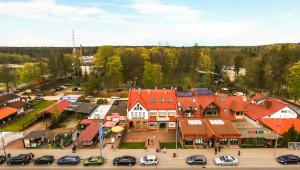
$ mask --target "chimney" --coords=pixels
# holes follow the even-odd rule
[[[138,95],[142,94],[141,93],[141,88],[139,88],[138,91]]]
[[[265,105],[267,109],[272,107],[272,101],[270,100],[266,100],[265,103]]]

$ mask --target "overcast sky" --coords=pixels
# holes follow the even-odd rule
[[[72,29],[74,29],[76,45],[82,44],[83,46],[104,45],[159,45],[157,44],[176,46],[191,46],[196,43],[199,45],[256,45],[277,43],[300,42],[300,0],[71,0],[37,0],[0,0],[0,46],[72,46]]]

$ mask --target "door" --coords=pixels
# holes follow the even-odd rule
[[[134,123],[131,121],[129,123],[129,128],[133,128]]]
[[[165,123],[160,123],[160,128],[162,128],[162,129],[167,127],[167,124]]]

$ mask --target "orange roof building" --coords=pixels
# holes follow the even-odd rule
[[[144,129],[148,129],[167,128],[174,129],[176,124],[177,106],[177,101],[176,94],[174,89],[130,89],[129,92],[127,111],[127,117],[129,121],[128,128]]]
[[[5,121],[6,118],[8,118],[14,114],[17,114],[18,113],[18,109],[10,107],[1,107],[0,110],[0,119],[3,123],[3,119]]]
[[[263,118],[265,119],[260,119],[260,122],[265,126],[269,128],[274,131],[274,133],[281,135],[288,131],[290,127],[294,126],[296,130],[296,131],[300,132],[300,119],[275,119]]]

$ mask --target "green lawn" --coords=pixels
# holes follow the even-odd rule
[[[123,142],[120,147],[120,149],[144,149],[145,147],[145,143],[143,142]]]
[[[34,110],[21,117],[5,126],[1,129],[4,131],[9,131],[18,132],[22,130],[23,130],[23,126],[25,128],[31,124],[33,122],[37,120],[36,113],[38,113],[49,106],[53,104],[56,101],[43,101],[34,107]]]
[[[176,149],[176,142],[161,142],[160,145],[161,145],[167,149]],[[181,145],[178,141],[178,146],[177,144],[178,148],[181,148]]]

